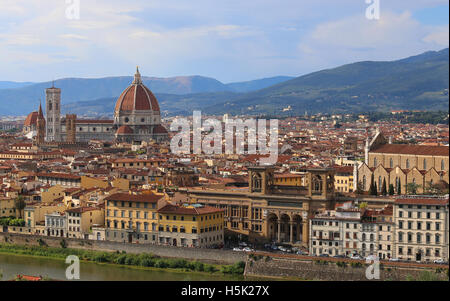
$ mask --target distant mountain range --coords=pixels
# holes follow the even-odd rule
[[[133,76],[124,76],[122,77],[111,77],[95,79],[69,78],[56,80],[55,82],[31,83],[30,84],[9,82],[1,82],[4,88],[0,88],[0,115],[12,115],[25,114],[37,108],[40,99],[45,101],[45,89],[54,86],[62,89],[62,104],[71,107],[70,104],[75,103],[80,104],[85,101],[89,102],[98,99],[117,98],[121,93],[133,80]],[[174,95],[169,99],[176,98],[176,95],[186,95],[190,94],[218,92],[219,95],[224,92],[247,92],[261,89],[280,82],[294,78],[292,77],[280,76],[245,82],[240,82],[225,84],[215,79],[201,76],[181,76],[169,78],[143,77],[144,84],[148,86],[156,95],[160,93]],[[112,113],[112,107],[107,107],[108,113]],[[73,113],[79,113],[78,109]],[[103,109],[98,112],[103,113]]]
[[[407,109],[434,110],[448,110],[449,98],[448,94],[449,82],[449,48],[437,52],[432,51],[397,61],[383,62],[364,61],[316,72],[295,78],[281,76],[251,81],[226,84],[212,78],[197,76],[184,76],[168,78],[143,77],[144,82],[155,94],[159,101],[161,109],[165,115],[177,115],[191,114],[193,109],[200,109],[207,114],[257,114],[296,115],[303,114],[306,110],[310,113],[323,112],[330,113],[380,111]],[[55,86],[62,89],[62,111],[80,114],[107,114],[111,116],[117,96],[132,82],[132,76],[92,79],[67,78],[55,81]],[[52,82],[30,84],[20,83],[18,87],[0,88],[0,115],[23,115],[36,109],[40,98],[45,101],[45,89],[51,86]]]
[[[449,48],[436,52],[430,52],[400,60],[388,62],[374,62],[368,61],[345,65],[337,68],[320,71],[303,76],[257,91],[235,96],[232,100],[204,108],[205,113],[219,114],[225,112],[236,114],[301,114],[305,112],[354,112],[383,111],[400,109],[439,110],[448,110],[449,100],[448,90],[449,86]]]
[[[0,81],[0,89],[11,89],[23,87],[28,86],[34,84],[31,82],[18,82],[4,81]]]

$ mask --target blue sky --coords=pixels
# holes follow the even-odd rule
[[[76,20],[67,19],[66,12],[68,6],[76,0],[0,0],[0,80],[21,81],[46,81],[66,77],[101,77],[133,74],[137,64],[145,76],[167,77],[185,75],[200,75],[213,77],[225,83],[281,75],[299,76],[311,72],[361,60],[394,60],[430,50],[438,50],[448,47],[449,36],[448,0],[380,0],[380,20],[368,20],[365,15],[369,0],[223,0],[80,0],[80,18]]]

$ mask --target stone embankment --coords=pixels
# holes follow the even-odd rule
[[[187,260],[198,260],[206,263],[225,264],[233,264],[237,262],[246,260],[247,255],[242,252],[234,252],[230,250],[203,249],[201,248],[189,248],[166,246],[147,244],[134,244],[114,242],[104,241],[78,239],[53,237],[19,234],[6,233],[0,232],[0,242],[21,245],[33,245],[37,246],[43,243],[48,246],[53,247],[61,247],[61,241],[64,240],[67,248],[84,249],[89,250],[113,252],[118,251],[124,251],[128,253],[150,253],[158,256],[170,258],[183,258]]]
[[[260,276],[290,278],[297,278],[305,280],[348,281],[389,280],[393,281],[416,280],[444,280],[448,281],[448,266],[438,265],[412,265],[397,263],[388,263],[382,262],[379,266],[379,279],[377,279],[375,271],[372,266],[361,261],[341,260],[332,258],[326,259],[319,259],[308,257],[297,257],[293,255],[288,256],[284,255],[275,255],[268,253],[260,253],[249,256],[246,266],[245,273],[246,276]]]

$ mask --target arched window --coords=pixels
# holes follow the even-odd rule
[[[373,163],[374,161],[374,167],[377,167],[377,158],[374,158]]]
[[[445,164],[444,160],[441,160],[441,170],[443,171],[445,168]]]
[[[382,178],[383,177],[379,176],[378,181],[378,188],[377,186],[379,192],[380,190],[381,192],[382,186]]]
[[[261,175],[258,173],[254,175],[252,179],[253,181],[253,191],[258,192],[260,192],[262,187],[262,182]]]
[[[393,160],[394,159],[390,158],[390,168],[393,168]]]
[[[365,241],[366,239],[366,235],[364,232],[362,235],[362,240]]]
[[[366,189],[366,177],[364,174],[363,179],[362,185],[363,187],[362,188],[364,192]]]
[[[410,167],[410,162],[408,158],[406,161],[406,169],[409,169]]]
[[[426,170],[427,168],[427,161],[425,158],[423,161],[423,169]]]

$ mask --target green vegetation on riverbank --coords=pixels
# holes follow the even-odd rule
[[[56,248],[44,246],[27,246],[8,244],[0,244],[0,253],[6,253],[64,259],[70,255],[75,255],[81,260],[93,262],[132,266],[139,267],[146,267],[164,269],[174,269],[182,271],[189,271],[213,273],[219,273],[237,275],[243,275],[245,264],[244,262],[239,262],[233,265],[217,265],[207,264],[196,261],[189,261],[182,259],[163,258],[150,253],[134,254],[128,254],[124,252],[108,252],[85,250],[62,248]]]
[[[22,219],[17,218],[13,217],[2,217],[4,218],[0,218],[0,226],[16,226],[20,227],[25,225],[25,221]]]

